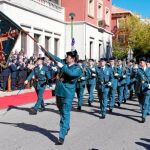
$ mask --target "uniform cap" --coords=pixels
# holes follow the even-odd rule
[[[76,57],[78,54],[76,50],[72,51],[66,52],[67,57],[68,55],[72,57]]]
[[[115,60],[116,58],[115,57],[111,57],[111,58],[108,59],[110,60]]]
[[[107,61],[107,59],[105,58],[100,58],[99,62],[102,61]]]
[[[142,57],[138,60],[141,61],[147,62],[147,59],[145,57]]]
[[[39,57],[38,56],[37,61],[39,60],[43,60],[44,62],[45,58],[46,57]]]
[[[150,58],[147,58],[147,63],[150,63]]]

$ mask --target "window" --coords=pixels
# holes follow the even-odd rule
[[[88,15],[92,17],[94,17],[94,0],[88,0]]]
[[[118,35],[118,41],[120,44],[124,44],[125,42],[125,35]]]
[[[124,28],[125,20],[125,18],[118,18],[117,21],[117,27],[120,29]]]
[[[105,11],[105,19],[106,25],[108,25],[109,27],[110,23],[110,12],[109,8],[106,8]]]
[[[37,58],[39,54],[39,49],[38,45],[34,42],[34,53]],[[38,34],[34,34],[34,38],[38,43],[39,41],[40,35]]]
[[[90,41],[89,53],[89,57],[91,60],[92,56],[93,44],[93,43],[94,42]]]
[[[50,37],[46,36],[45,37],[45,48],[46,50],[50,50]]]
[[[26,34],[22,32],[21,35],[21,50],[23,50],[24,54],[27,54],[27,34]]]
[[[106,50],[106,57],[108,60],[111,56],[111,50],[110,43],[107,43]]]
[[[102,4],[99,3],[98,5],[97,16],[97,17],[99,21],[102,20],[103,12]]]
[[[57,57],[58,54],[59,46],[59,39],[55,38],[54,41],[54,53]]]
[[[98,59],[102,58],[101,57],[101,44],[99,42],[99,58]]]

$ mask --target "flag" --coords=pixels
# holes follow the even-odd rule
[[[72,37],[71,46],[74,46],[75,44],[75,39],[73,38]]]
[[[6,65],[12,50],[15,45],[15,44],[22,29],[13,21],[3,13],[0,10],[0,63],[4,65]]]

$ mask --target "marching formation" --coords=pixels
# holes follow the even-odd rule
[[[138,98],[141,111],[142,115],[142,120],[143,124],[146,120],[146,116],[150,113],[150,58],[146,59],[145,57],[140,58],[139,60],[139,64],[133,60],[131,60],[126,64],[124,64],[124,61],[120,59],[116,59],[112,57],[108,60],[105,58],[101,58],[97,64],[94,64],[94,60],[90,59],[87,66],[84,62],[79,61],[79,65],[81,66],[83,73],[82,75],[77,82],[78,107],[79,108],[76,109],[81,110],[83,99],[84,88],[87,86],[88,94],[89,92],[89,96],[88,103],[91,107],[94,100],[93,92],[95,88],[96,89],[98,94],[98,97],[100,104],[101,119],[106,117],[107,110],[107,106],[109,106],[109,112],[112,113],[116,103],[118,107],[119,107],[128,100],[132,100],[133,94]]]
[[[55,79],[55,90],[56,102],[60,115],[60,130],[59,135],[58,144],[64,144],[65,137],[70,129],[70,114],[72,107],[73,100],[76,93],[78,100],[78,104],[77,109],[79,112],[82,111],[83,101],[85,90],[86,87],[88,92],[88,103],[89,107],[92,107],[95,98],[93,93],[96,89],[100,105],[100,118],[104,119],[106,117],[108,110],[111,114],[115,107],[119,107],[128,100],[132,100],[133,95],[137,97],[139,101],[139,108],[141,111],[141,121],[143,124],[146,120],[146,116],[150,114],[150,59],[143,57],[139,59],[138,63],[133,60],[128,61],[130,62],[125,62],[121,59],[116,59],[113,57],[108,60],[106,58],[102,58],[96,63],[92,58],[87,61],[83,60],[78,60],[78,55],[77,50],[66,52],[66,58],[63,60],[49,52],[46,53],[46,56],[50,59],[55,60],[55,64],[51,68],[54,72],[53,74],[49,72],[49,67],[44,63],[44,59],[40,56],[36,61],[35,65],[31,70],[28,76],[24,82],[25,86],[31,79],[38,98],[35,106],[31,108],[30,113],[32,115],[36,115],[38,111],[44,111],[45,109],[43,98],[43,94],[47,84],[50,86],[53,80]],[[40,45],[41,51],[43,48]]]

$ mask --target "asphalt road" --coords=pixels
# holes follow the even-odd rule
[[[46,101],[46,112],[38,112],[38,114],[34,116],[29,116],[29,108],[34,104],[24,105],[26,106],[13,107],[8,110],[0,110],[0,150],[150,150],[150,116],[147,117],[146,123],[140,123],[141,119],[141,115],[138,104],[137,99],[135,98],[122,105],[121,108],[115,108],[112,114],[108,113],[105,119],[100,119],[99,108],[99,103],[96,97],[93,107],[88,107],[87,102],[87,94],[85,97],[84,105],[81,112],[76,111],[76,98],[75,100],[71,114],[71,129],[66,137],[64,145],[56,145],[59,129],[59,116],[57,108],[55,104],[55,99],[51,99]]]

